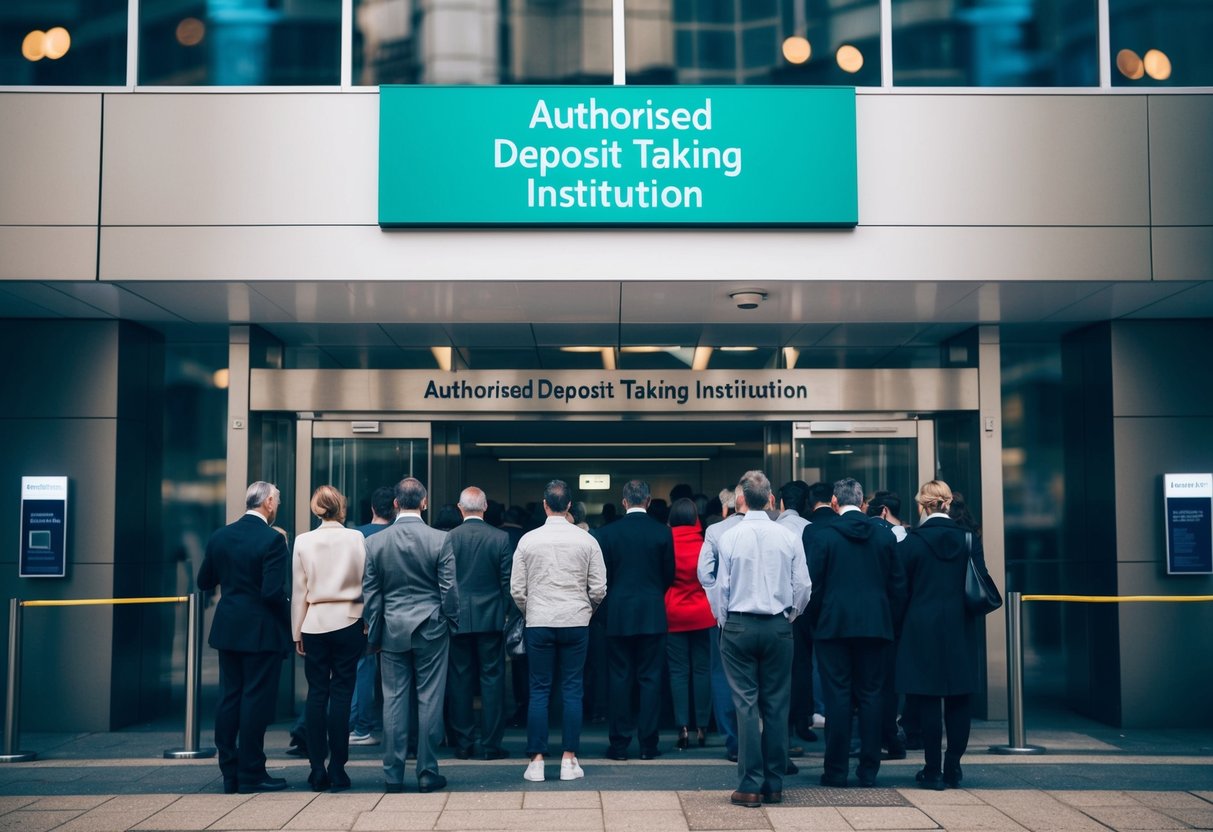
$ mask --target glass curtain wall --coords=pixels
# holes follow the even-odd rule
[[[632,84],[728,84],[877,86],[880,82],[880,16],[878,0],[630,0],[625,6],[627,83]]]
[[[501,0],[472,4],[459,0],[354,0],[352,75],[354,85],[403,84],[610,84],[612,79],[612,0]]]
[[[927,86],[986,87],[1009,86],[1040,87],[1098,85],[1097,6],[1093,0],[892,0],[893,81],[895,86]]]
[[[1213,86],[1213,52],[1210,48],[1210,37],[1213,33],[1213,4],[1204,0],[1109,0],[1110,58],[1113,62],[1112,81],[1114,86],[1141,87],[1174,86]]]
[[[80,85],[121,86],[126,84],[128,0],[3,0],[0,4],[0,85],[76,86]]]

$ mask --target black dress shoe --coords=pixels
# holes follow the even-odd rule
[[[768,804],[779,804],[783,802],[783,797],[781,789],[780,791],[775,791],[764,793],[762,795],[762,802]]]
[[[497,748],[499,749],[489,749],[484,751],[482,758],[487,761],[503,759],[510,757],[510,752],[505,749]]]
[[[239,794],[250,794],[260,792],[265,792],[280,791],[287,788],[288,784],[285,778],[276,778],[267,776],[259,782],[246,783],[244,782],[239,783],[237,790]]]
[[[447,786],[447,780],[444,775],[433,773],[424,773],[418,776],[418,791],[422,793],[428,793],[442,789]]]
[[[384,782],[384,792],[387,794],[404,793],[404,787],[403,783],[398,783]]]
[[[328,790],[331,786],[331,782],[327,774],[322,772],[320,773],[312,772],[306,779],[313,792],[323,792]]]
[[[942,777],[942,781],[948,788],[958,788],[963,776],[960,767],[958,766],[954,769],[945,768]]]
[[[838,778],[823,774],[820,779],[820,784],[825,787],[836,788],[845,788],[848,786],[846,777]]]
[[[229,778],[225,777],[223,780],[223,794],[236,794],[238,791],[238,782],[236,778]]]
[[[731,752],[727,752],[726,755],[727,759],[731,762],[737,762],[739,756],[738,752],[735,751]]]
[[[649,749],[645,749],[640,752],[640,760],[652,760],[662,756],[662,752],[656,748],[651,748]]]
[[[864,776],[864,777],[857,777],[858,786],[861,788],[875,788],[875,777]]]
[[[799,773],[799,767],[794,763],[790,760],[787,760],[785,768],[785,773],[792,775]]]
[[[472,748],[456,748],[453,753],[455,758],[462,760],[467,760],[471,758],[472,754]]]
[[[730,801],[733,805],[742,806],[749,808],[759,808],[761,805],[761,795],[756,793],[747,793],[739,791],[734,791],[730,797]]]
[[[805,756],[805,749],[801,746],[790,746],[788,750],[788,756],[797,758]]]
[[[334,792],[349,790],[352,784],[348,775],[344,770],[330,770],[328,774],[330,782],[330,790]]]
[[[285,754],[292,757],[305,758],[308,756],[306,746],[293,745],[286,749]]]
[[[609,747],[604,756],[609,759],[619,761],[626,761],[628,757],[625,751],[617,750]]]

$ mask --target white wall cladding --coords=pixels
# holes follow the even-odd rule
[[[633,229],[381,230],[376,226],[378,101],[374,93],[138,93],[104,94],[92,94],[0,93],[0,279],[206,280],[557,279],[717,279],[994,280],[1208,280],[1213,261],[1213,97],[1205,95],[861,93],[858,102],[860,226],[853,230]],[[95,231],[100,203],[100,253],[92,274],[81,275],[87,245],[48,246],[46,233],[25,233],[20,226],[89,226]]]

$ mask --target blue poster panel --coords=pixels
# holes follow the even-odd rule
[[[1213,574],[1213,474],[1169,474],[1164,476],[1164,494],[1167,560],[1167,573],[1171,575],[1202,575]]]
[[[19,577],[65,577],[66,570],[67,477],[22,477]]]

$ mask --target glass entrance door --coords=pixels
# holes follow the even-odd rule
[[[811,484],[815,482],[833,482],[846,477],[853,477],[863,486],[866,496],[877,490],[894,491],[902,500],[902,522],[912,523],[915,514],[911,509],[919,484],[933,478],[936,464],[934,423],[930,420],[883,421],[836,420],[795,423],[793,432],[796,478]]]
[[[380,486],[393,486],[405,477],[414,476],[429,486],[430,452],[430,427],[428,423],[361,421],[300,421],[298,431],[298,453],[302,456],[297,465],[300,481],[296,503],[296,527],[301,530],[313,529],[320,524],[311,514],[309,506],[311,492],[322,483],[332,485],[346,497],[348,508],[346,525],[352,527],[371,522],[371,495]]]

